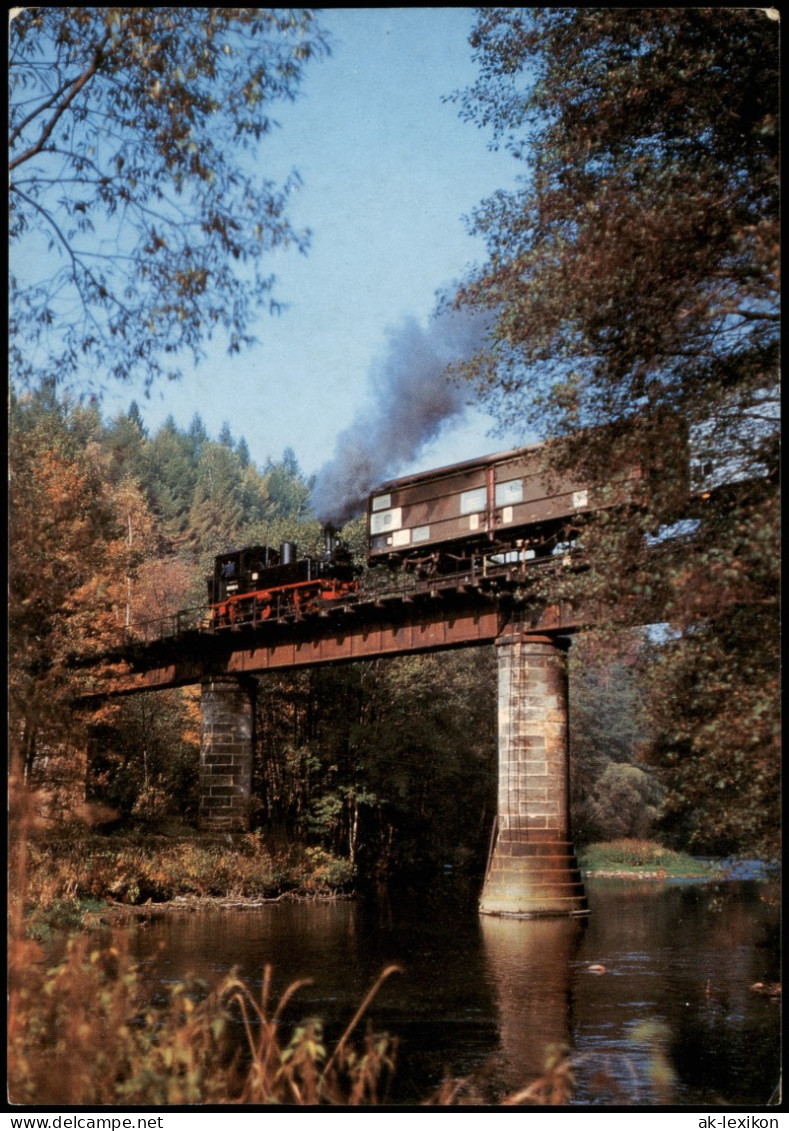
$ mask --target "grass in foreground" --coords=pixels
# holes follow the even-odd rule
[[[285,1011],[304,982],[293,983],[274,1005],[271,1000],[272,968],[266,967],[259,994],[233,973],[210,992],[199,984],[171,986],[165,1003],[153,1003],[140,971],[130,959],[126,936],[120,931],[99,946],[85,934],[72,937],[63,961],[47,970],[38,944],[17,937],[10,947],[8,1080],[10,1101],[17,1105],[87,1106],[276,1105],[291,1107],[373,1107],[388,1103],[396,1064],[397,1040],[374,1031],[369,1021],[363,1036],[359,1027],[383,983],[400,968],[385,967],[333,1047],[327,1045],[320,1020],[311,1017],[295,1025],[285,1020]],[[495,1103],[500,1106],[567,1105],[572,1100],[576,1068],[583,1058],[572,1059],[562,1050],[548,1048],[544,1074],[513,1094],[492,1101],[484,1078],[447,1079],[421,1106],[456,1107]],[[674,1073],[665,1053],[665,1035],[653,1029],[641,1035],[647,1073],[658,1103],[671,1103]],[[611,1092],[619,1104],[633,1102],[607,1073],[607,1062],[595,1066],[599,1089]]]
[[[98,1106],[177,1105],[216,1103],[306,1105],[331,1104],[379,1104],[394,1065],[394,1042],[369,1030],[366,1037],[354,1044],[354,1031],[379,987],[397,967],[385,969],[330,1054],[325,1047],[320,1021],[311,1019],[294,1028],[283,1042],[282,1012],[302,982],[291,985],[275,1007],[270,1004],[271,969],[266,968],[259,996],[233,973],[210,992],[197,983],[171,986],[166,1004],[151,1003],[137,967],[130,960],[125,936],[120,932],[102,947],[85,935],[72,937],[62,963],[45,970],[36,943],[18,940],[11,948],[8,1073],[10,1099],[14,1104]],[[244,1039],[238,1044],[239,1026]]]

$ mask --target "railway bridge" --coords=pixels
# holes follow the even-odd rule
[[[465,573],[368,593],[308,617],[283,616],[258,625],[211,631],[181,614],[166,625],[149,626],[115,658],[125,660],[126,672],[101,694],[120,695],[199,683],[201,687],[201,824],[208,829],[242,830],[248,827],[253,762],[255,674],[478,645],[495,644],[498,658],[498,812],[480,904],[482,914],[511,916],[586,915],[588,908],[570,837],[567,685],[565,656],[572,634],[590,621],[569,604],[545,606],[532,593],[539,572],[559,566],[559,562],[513,562],[493,568],[480,575]]]
[[[644,507],[651,482],[660,479],[666,462],[665,427],[645,428],[643,421],[626,440],[635,442],[634,450],[613,447],[611,480],[606,491],[550,471],[543,445],[515,450],[382,484],[368,500],[368,565],[400,564],[399,583],[387,572],[383,586],[315,588],[308,602],[280,600],[288,584],[261,578],[268,568],[268,547],[251,547],[216,558],[208,609],[178,614],[165,625],[140,626],[111,660],[121,661],[124,673],[91,694],[105,697],[193,684],[201,685],[201,823],[207,829],[244,830],[249,824],[253,765],[256,674],[479,645],[495,645],[498,658],[498,814],[480,904],[481,913],[502,916],[583,916],[589,911],[572,847],[569,820],[568,702],[565,657],[573,632],[610,618],[612,610],[545,603],[538,580],[545,571],[579,571],[588,565],[572,536],[579,517],[600,508]],[[676,516],[697,521],[701,507],[727,505],[729,487],[713,487],[691,495],[684,426],[674,420]],[[295,564],[295,545],[283,542],[274,570]],[[632,623],[650,623],[649,608],[618,609]],[[335,560],[331,533],[327,530],[326,564]],[[305,578],[297,571],[287,574],[294,592]],[[429,578],[406,572],[408,568],[439,571]],[[244,574],[243,554],[257,554]],[[336,581],[351,563],[342,559]],[[314,559],[305,559],[309,583]]]

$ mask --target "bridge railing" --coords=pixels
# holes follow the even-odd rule
[[[210,626],[208,606],[204,605],[196,607],[184,609],[172,614],[135,623],[125,629],[125,643],[130,644],[145,644],[176,639],[189,632],[206,631]]]
[[[379,566],[365,575],[358,594],[344,597],[330,604],[335,608],[360,603],[377,603],[386,600],[434,593],[461,585],[475,585],[487,582],[525,580],[547,569],[555,569],[561,559],[555,555],[535,559],[526,557],[521,549],[480,555],[457,570],[426,576],[407,571],[393,572]],[[180,639],[191,633],[220,633],[231,629],[254,628],[267,624],[285,623],[302,618],[286,592],[268,598],[259,606],[256,597],[252,594],[250,603],[238,613],[233,623],[219,624],[212,616],[208,605],[189,608],[164,616],[134,623],[125,630],[124,643],[132,648]]]

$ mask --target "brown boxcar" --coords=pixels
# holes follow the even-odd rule
[[[369,497],[367,521],[369,563],[411,564],[465,559],[482,549],[520,545],[538,555],[551,552],[557,542],[571,536],[573,517],[608,504],[601,494],[571,475],[560,476],[545,467],[546,444],[537,444],[386,482]],[[623,482],[641,479],[640,465],[634,463],[616,477],[621,486],[613,492],[621,500]]]

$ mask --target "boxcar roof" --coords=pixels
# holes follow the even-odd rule
[[[427,481],[460,471],[471,470],[478,467],[501,463],[524,454],[548,446],[543,442],[522,447],[478,457],[473,459],[385,481],[381,483],[370,491],[371,496],[384,492],[396,486],[405,486],[416,482]]]

